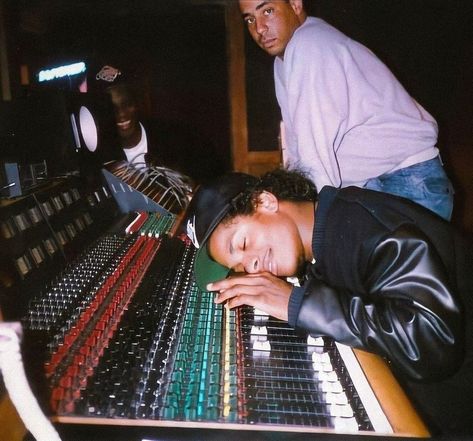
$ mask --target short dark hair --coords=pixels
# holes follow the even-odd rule
[[[260,194],[265,191],[272,193],[280,200],[291,201],[316,201],[318,194],[315,185],[302,170],[278,168],[261,176],[255,184],[244,191],[236,198],[232,201],[230,210],[222,221],[225,222],[239,215],[250,215],[255,212],[259,199]]]

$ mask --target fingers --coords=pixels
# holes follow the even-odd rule
[[[265,274],[261,273],[262,274],[257,274],[234,277],[223,280],[209,285],[208,288],[213,291],[217,291],[218,293],[215,299],[216,303],[221,303],[237,296],[245,295],[249,297],[261,294],[263,292],[268,292],[271,288],[271,279],[268,279]]]
[[[226,302],[225,307],[232,309],[241,306],[245,305],[255,307],[259,305],[260,303],[258,300],[258,298],[254,296],[239,295],[234,297],[233,297]]]
[[[263,280],[268,280],[268,277],[275,277],[270,273],[265,272],[261,273],[251,274],[246,274],[235,275],[219,281],[213,283],[209,283],[206,288],[210,291],[221,291],[226,290],[240,284],[241,285],[257,285],[261,284]]]
[[[234,276],[230,278],[210,284],[207,288],[210,291],[218,291],[214,301],[219,304],[224,303],[226,307],[232,309],[239,306],[246,305],[255,307],[264,311],[273,316],[287,321],[287,311],[289,298],[292,287],[289,283],[278,278],[270,273],[260,273],[241,276]]]
[[[263,295],[257,294],[243,294],[237,291],[233,291],[232,293],[221,293],[216,296],[215,302],[219,304],[224,302],[224,306],[229,309],[233,309],[237,307],[246,305],[248,306],[255,307],[270,314],[271,308],[268,308],[267,299],[265,299]]]
[[[223,290],[219,291],[215,299],[215,303],[222,303],[231,299],[235,297],[241,297],[245,296],[245,298],[251,298],[259,293],[259,289],[254,289],[256,288],[246,285],[235,285],[230,288]]]

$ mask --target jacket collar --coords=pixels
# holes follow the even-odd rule
[[[315,259],[318,260],[322,257],[325,240],[324,241],[327,224],[327,215],[339,191],[337,188],[329,186],[324,186],[318,196],[318,203],[315,212],[315,218],[313,235],[312,240],[312,248]]]

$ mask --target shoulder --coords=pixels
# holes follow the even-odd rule
[[[356,230],[365,234],[372,234],[375,230],[379,233],[392,231],[405,224],[416,224],[425,211],[412,202],[403,198],[357,187],[352,186],[343,188],[324,187],[320,193],[320,208],[325,211],[326,225],[337,225],[339,229]]]
[[[403,226],[410,225],[414,226],[428,236],[430,240],[440,248],[451,251],[453,244],[451,243],[457,232],[456,228],[429,210],[408,199],[390,194],[356,187],[347,187],[342,189],[336,189],[336,195],[327,214],[327,225],[334,220],[345,226],[349,223],[362,231],[368,232],[372,229],[388,232],[397,230]]]
[[[343,210],[350,212],[356,212],[358,216],[362,213],[376,219],[382,223],[396,224],[393,228],[397,228],[400,222],[414,222],[419,213],[419,206],[411,201],[401,197],[377,191],[361,188],[354,186],[350,186],[341,189],[337,189],[336,196],[334,205]]]
[[[279,64],[291,69],[292,75],[296,72],[307,73],[308,71],[319,72],[324,72],[337,70],[345,64],[352,40],[344,34],[323,20],[315,17],[308,17],[304,23],[295,31],[284,53],[284,60]]]
[[[304,23],[296,30],[288,46],[289,49],[297,49],[301,48],[305,49],[318,50],[326,49],[332,47],[336,47],[341,44],[345,44],[349,39],[346,35],[323,20],[315,17],[308,17]]]
[[[344,66],[344,70],[354,63],[356,59],[361,59],[360,63],[368,65],[367,70],[372,62],[379,63],[380,61],[372,51],[361,43],[353,39],[320,18],[312,17],[308,17],[304,23],[296,30],[287,47],[284,56],[284,61],[288,60],[290,64],[310,65],[324,70],[333,69],[337,66]]]

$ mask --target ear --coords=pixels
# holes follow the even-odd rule
[[[290,4],[292,9],[297,16],[298,16],[300,21],[304,21],[302,20],[305,19],[306,15],[304,8],[304,4],[303,0],[289,0],[289,4]]]
[[[279,207],[279,202],[276,196],[270,192],[264,191],[259,195],[258,200],[258,205],[256,209],[257,211],[259,210],[269,212],[277,212]]]

